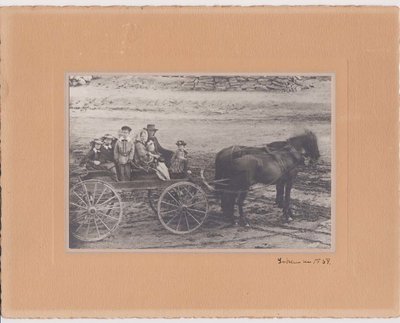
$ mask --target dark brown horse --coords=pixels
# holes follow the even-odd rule
[[[234,222],[248,226],[248,221],[243,212],[243,205],[250,187],[257,183],[261,183],[269,185],[274,184],[277,190],[276,201],[279,207],[283,208],[284,221],[290,221],[292,213],[290,206],[290,192],[295,178],[298,172],[298,166],[304,164],[304,159],[309,157],[311,161],[317,161],[320,155],[317,142],[317,138],[313,132],[306,130],[303,134],[290,138],[285,141],[280,141],[271,143],[262,147],[231,146],[222,150],[217,154],[215,162],[216,170],[215,176],[216,188],[221,194],[221,205],[224,215],[234,218],[233,214],[235,204],[238,203],[239,215],[239,221]]]

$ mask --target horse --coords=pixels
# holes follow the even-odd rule
[[[316,136],[312,131],[306,130],[304,133],[290,138],[285,141],[278,141],[259,147],[231,146],[223,149],[217,153],[215,161],[215,188],[217,192],[220,192],[221,206],[224,216],[233,218],[235,224],[249,226],[249,222],[243,212],[243,205],[248,193],[249,188],[256,183],[260,183],[270,185],[276,185],[277,192],[275,201],[277,205],[283,209],[283,220],[288,223],[291,219],[292,213],[290,206],[290,194],[293,183],[297,175],[299,166],[304,164],[305,158],[309,158],[313,164],[319,159],[320,155]],[[239,213],[239,221],[235,220],[234,214],[234,207],[237,202]]]

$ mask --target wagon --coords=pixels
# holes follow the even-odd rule
[[[117,182],[110,180],[110,172],[101,170],[91,170],[73,174],[74,182],[70,183],[69,200],[69,220],[70,234],[75,238],[82,241],[99,241],[111,235],[120,226],[124,213],[124,207],[132,203],[132,198],[141,191],[147,193],[147,202],[158,218],[164,228],[175,234],[186,234],[197,230],[204,222],[208,214],[209,207],[206,193],[198,183],[191,177],[163,181],[157,178],[155,174],[134,174],[134,180],[125,182]]]

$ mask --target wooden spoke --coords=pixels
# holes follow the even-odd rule
[[[101,212],[103,211],[97,211],[100,213],[105,216],[105,217],[110,218],[114,220],[119,220],[119,218],[116,218],[106,214],[106,213]]]
[[[172,222],[172,220],[176,218],[176,217],[180,215],[178,214],[177,214],[174,216],[166,223],[167,225]]]
[[[93,201],[94,202],[95,201],[95,197],[97,189],[97,180],[94,185],[93,196],[92,195]]]
[[[74,189],[73,194],[75,194],[87,207],[88,205],[88,203],[87,203],[77,194],[75,190]]]
[[[97,200],[95,204],[96,205],[98,204],[96,203],[100,203],[99,202],[107,189],[107,187],[105,187]]]
[[[114,196],[112,196],[112,197],[101,203],[102,204],[96,205],[98,206],[96,207],[101,206],[118,197]]]
[[[90,222],[91,224],[91,219],[89,216],[88,223],[88,224],[86,232],[86,236],[87,238],[89,234]]]
[[[189,205],[187,205],[187,207],[191,207],[199,204],[204,204],[204,201],[197,201],[199,202],[195,202]]]
[[[161,203],[172,206],[176,208],[180,207],[179,206],[175,204],[173,204],[163,201],[161,201]]]
[[[168,211],[162,211],[163,216],[164,215],[174,212],[176,212],[176,210],[170,210]]]
[[[191,208],[187,208],[187,210],[194,211],[195,212],[206,213],[206,211],[204,210],[199,210]]]
[[[99,238],[101,235],[96,221],[96,217],[94,217],[94,221],[95,225],[98,235]]]
[[[192,218],[200,225],[202,223],[200,222],[187,210],[187,214]]]
[[[72,220],[72,222],[79,223],[83,218],[84,220],[86,216],[86,212],[85,212],[77,216],[75,216]]]
[[[90,198],[88,192],[87,187],[85,183],[82,183],[83,187],[84,187],[86,196],[88,201],[88,204],[91,205]]]
[[[82,209],[87,210],[87,207],[77,204],[73,202],[70,202],[70,204]]]
[[[190,228],[188,220],[186,214],[184,214],[185,220],[187,225],[187,229],[190,230]]]
[[[176,202],[178,206],[182,204],[177,200],[176,199],[170,192],[168,192],[169,196]]]
[[[82,222],[75,231],[76,232],[78,232],[81,227],[86,223],[84,222]]]
[[[181,212],[180,215],[179,220],[177,225],[176,230],[179,231],[178,229],[181,221],[182,216]]]
[[[99,216],[98,218],[102,224],[106,227],[108,231],[112,231],[111,230]]]

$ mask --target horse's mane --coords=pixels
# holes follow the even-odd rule
[[[295,134],[288,139],[289,141],[295,139],[297,139],[303,137],[307,137],[315,139],[317,139],[317,135],[316,137],[315,133],[308,129],[306,129],[302,132],[297,134]]]

